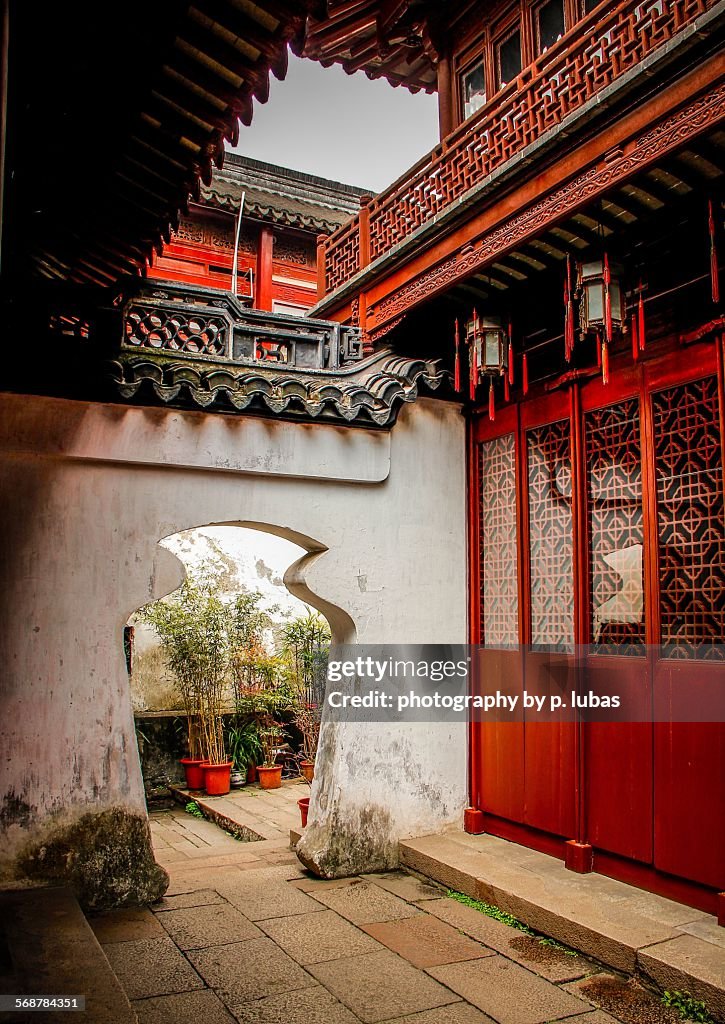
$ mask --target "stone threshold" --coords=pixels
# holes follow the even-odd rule
[[[663,990],[679,990],[705,1002],[713,1016],[725,1021],[725,931],[713,916],[596,873],[577,874],[566,869],[560,860],[492,836],[454,832],[404,840],[399,845],[401,866],[470,897],[497,906],[537,931],[618,971],[637,976]]]

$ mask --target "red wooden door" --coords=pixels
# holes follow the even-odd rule
[[[717,347],[703,344],[640,366],[619,366],[606,387],[597,379],[502,410],[493,424],[482,416],[472,432],[473,593],[473,641],[482,643],[487,685],[516,692],[546,689],[548,651],[557,650],[562,664],[571,668],[571,688],[625,693],[641,721],[613,724],[536,721],[525,713],[517,724],[483,724],[472,729],[472,804],[484,811],[487,830],[562,855],[564,838],[591,843],[596,868],[714,909],[714,890],[725,888],[725,724],[688,722],[696,696],[706,697],[709,716],[725,694],[725,503],[723,487],[723,387]],[[575,645],[587,647],[575,669]]]
[[[645,556],[647,527],[642,449],[641,375],[635,366],[621,371],[607,387],[597,378],[581,388],[581,429],[580,462],[582,535],[580,549],[581,572],[579,640],[586,652],[581,689],[624,696],[641,721],[621,723],[590,722],[583,724],[579,768],[582,797],[581,838],[596,849],[651,864],[653,851],[653,731],[650,719],[652,699],[651,668],[647,645],[652,640],[647,595],[651,582]]]
[[[725,888],[725,723],[689,721],[723,707],[725,688],[725,513],[723,489],[723,400],[722,371],[713,348],[699,349],[688,362],[689,372],[683,381],[683,368],[669,364],[649,367],[646,376],[651,395],[653,506],[656,527],[653,531],[653,560],[657,568],[657,655],[654,665],[655,734],[654,753],[654,864],[658,870],[720,889]]]
[[[558,663],[557,681],[566,694],[573,686],[577,579],[574,464],[574,449],[571,418],[570,395],[552,394],[522,405],[521,415],[523,546],[523,606],[525,611],[524,686],[529,693],[550,695],[553,684],[549,670],[553,653]],[[564,711],[545,722],[533,712],[526,713],[524,762],[525,824],[529,827],[569,839],[577,834],[577,730]]]

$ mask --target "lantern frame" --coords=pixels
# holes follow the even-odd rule
[[[607,266],[605,257],[580,263],[578,267],[579,312],[580,334],[582,338],[592,332],[600,333],[606,330],[606,287]],[[620,280],[621,269],[612,265],[609,269],[609,299],[611,314],[611,328],[613,332],[621,332],[624,321],[623,292]]]
[[[479,316],[475,313],[473,318],[466,323],[465,330],[465,338],[479,372],[492,377],[505,375],[508,370],[508,350],[509,342],[507,330],[504,326],[500,318],[492,316]]]

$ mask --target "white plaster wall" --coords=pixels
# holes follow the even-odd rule
[[[0,488],[3,516],[0,545],[2,705],[2,763],[0,785],[5,836],[1,855],[6,871],[29,835],[40,835],[50,821],[63,821],[90,809],[121,805],[142,812],[144,801],[122,645],[122,628],[132,610],[176,588],[182,568],[157,541],[187,528],[215,523],[256,524],[301,543],[309,553],[287,573],[290,589],[325,611],[339,641],[465,643],[466,621],[464,422],[457,407],[425,399],[404,409],[392,434],[321,425],[313,426],[210,414],[124,408],[7,394],[0,405]],[[351,822],[374,819],[373,838],[388,860],[396,837],[434,831],[459,821],[466,797],[466,741],[464,725],[379,727],[345,725],[324,729],[324,755],[313,791],[311,813],[312,861],[324,861],[336,839],[330,824],[346,814]]]

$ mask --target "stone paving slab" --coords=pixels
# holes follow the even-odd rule
[[[580,999],[531,973],[499,955],[487,958],[428,969],[428,973],[502,1024],[541,1024],[584,1013],[592,1007]]]
[[[315,984],[309,974],[266,937],[205,949],[190,951],[188,955],[191,962],[204,980],[230,1008],[242,1005],[248,1001],[305,988]]]
[[[218,888],[222,895],[248,918],[252,921],[258,921],[301,914],[308,914],[323,910],[322,905],[308,895],[286,884],[285,880],[278,878],[260,877],[261,873],[249,872],[247,876],[242,875],[237,879],[224,881]]]
[[[163,927],[182,951],[203,948],[261,937],[262,933],[256,926],[233,907],[226,903],[219,903],[187,909],[170,910],[158,915]]]
[[[315,899],[353,923],[358,925],[409,918],[418,915],[420,911],[405,901],[375,885],[362,882],[350,886],[328,890],[317,890],[313,893]]]
[[[407,901],[412,902],[439,899],[445,893],[441,888],[402,871],[363,874],[360,877]]]
[[[317,890],[334,889],[343,888],[350,885],[357,884],[359,880],[358,877],[334,879],[326,879],[318,878],[310,874],[309,877],[291,880],[290,884],[304,892],[312,894]]]
[[[128,996],[132,1000],[155,996],[167,995],[204,987],[203,981],[169,937],[165,936],[161,938],[114,943],[104,946],[104,951],[113,970]]]
[[[600,973],[589,978],[565,986],[566,990],[585,999],[602,1009],[596,1011],[624,1024],[681,1024],[679,1015],[674,1009],[663,1006],[660,996],[644,989],[636,980]],[[577,1018],[572,1024],[584,1023],[587,1018]]]
[[[139,1024],[235,1024],[235,1019],[214,992],[208,989],[204,989],[179,994],[134,1001],[132,1006],[138,1017]]]
[[[315,984],[314,987],[296,991],[282,995],[269,997],[249,1003],[244,1006],[235,1008],[234,1013],[239,1024],[359,1024],[359,1018],[355,1017],[347,1008],[321,986]]]
[[[224,903],[223,898],[213,889],[200,889],[174,896],[166,896],[152,906],[153,913],[159,913],[171,910],[186,909],[192,907],[200,907],[211,904]]]
[[[494,955],[494,951],[474,942],[446,923],[426,914],[422,914],[416,917],[395,921],[374,923],[361,926],[365,932],[418,968],[423,968]]]
[[[492,1019],[485,1015],[479,1010],[468,1003],[458,1002],[445,1006],[398,1018],[385,1024],[495,1024]]]
[[[149,909],[137,908],[128,908],[111,912],[99,913],[88,916],[88,921],[98,941],[103,944],[125,941],[163,937],[165,933]]]
[[[689,990],[696,999],[704,1001],[712,1013],[725,1021],[725,949],[692,935],[681,935],[669,941],[638,950],[638,964],[642,972],[664,990]]]
[[[527,935],[475,909],[448,898],[423,903],[422,909],[518,963],[549,981],[560,983],[575,980],[595,971],[594,967],[581,956],[568,954],[549,945],[542,945],[538,939]]]
[[[708,917],[705,921],[700,920],[691,922],[677,927],[675,931],[682,934],[691,934],[712,944],[716,945],[725,951],[725,927],[718,925],[715,917]]]
[[[303,965],[380,951],[380,945],[365,933],[331,911],[323,911],[310,914],[277,918],[261,922],[260,928],[294,959]]]
[[[352,958],[346,958],[309,966],[307,970],[366,1024],[371,1024],[458,1001],[458,996],[411,966],[393,953],[385,951]]]

